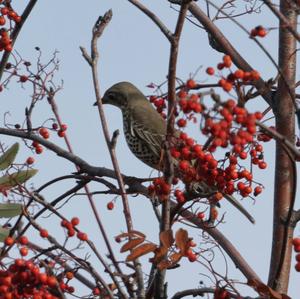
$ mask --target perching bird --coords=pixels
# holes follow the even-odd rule
[[[102,104],[110,104],[120,108],[122,113],[125,138],[130,149],[135,156],[150,167],[159,170],[163,170],[162,165],[162,146],[165,139],[167,130],[165,121],[159,113],[155,109],[141,91],[132,84],[128,82],[120,82],[115,84],[106,91],[102,99]],[[255,222],[253,218],[234,197],[224,194],[224,197],[237,208],[253,223]],[[207,192],[210,188],[203,182],[199,182],[199,189],[206,190],[206,194],[208,193],[213,194],[217,190],[211,190],[211,192]],[[198,197],[204,197],[200,193]]]

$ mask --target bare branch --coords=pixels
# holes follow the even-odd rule
[[[95,95],[99,113],[101,124],[105,139],[110,155],[113,166],[121,193],[124,211],[124,215],[127,227],[127,231],[129,232],[133,230],[133,226],[131,214],[123,179],[120,170],[116,155],[115,149],[112,145],[107,123],[103,108],[103,105],[101,99],[100,87],[98,79],[98,69],[97,71],[99,57],[99,53],[97,45],[98,40],[101,36],[104,30],[112,19],[112,11],[110,10],[105,13],[103,17],[99,17],[95,24],[93,28],[93,33],[91,43],[91,64],[89,63],[92,69],[92,73]],[[137,276],[138,288],[139,296],[144,297],[144,287],[143,276],[141,268],[141,264],[137,261],[134,261],[134,265],[136,270]],[[130,294],[131,287],[127,282],[124,282]],[[124,298],[128,297],[121,290],[121,293]]]
[[[151,19],[159,28],[168,40],[171,42],[172,38],[172,33],[163,23],[157,16],[140,2],[141,1],[135,0],[128,0],[129,2],[135,6]]]

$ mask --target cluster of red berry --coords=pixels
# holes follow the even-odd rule
[[[154,179],[152,184],[149,185],[148,190],[149,194],[151,195],[156,194],[159,198],[162,201],[168,199],[171,189],[171,186],[167,183],[163,177],[159,177],[161,178],[156,178]]]
[[[189,183],[193,181],[202,181],[219,191],[215,193],[215,200],[221,200],[222,193],[231,194],[237,192],[244,197],[251,195],[256,196],[262,192],[262,186],[258,184],[253,188],[253,174],[238,162],[250,158],[251,165],[257,165],[259,169],[264,169],[268,166],[264,160],[263,147],[258,141],[266,142],[272,138],[268,135],[257,131],[256,122],[262,119],[263,115],[261,112],[249,113],[245,107],[239,106],[232,98],[224,102],[215,98],[213,107],[207,107],[200,98],[201,94],[188,92],[192,89],[197,89],[197,85],[193,79],[189,79],[177,94],[178,99],[175,114],[178,118],[183,113],[176,123],[179,128],[185,127],[190,120],[195,120],[197,114],[201,116],[200,126],[202,133],[208,137],[204,146],[198,144],[184,132],[180,134],[170,151],[173,158],[177,160],[176,164],[179,171],[175,174],[185,183]],[[226,77],[222,76],[218,83],[224,90],[229,91],[234,86],[257,80],[261,77],[257,71],[247,72],[238,69],[229,73]],[[162,201],[169,195],[171,188],[163,179],[156,179],[149,187],[149,191],[158,195]],[[164,113],[166,98],[151,96],[150,100],[154,105],[159,113]],[[230,56],[224,55],[222,61],[217,66],[217,70],[228,69],[233,65]],[[219,148],[228,149],[225,157],[219,160],[212,154]],[[173,194],[179,203],[185,202],[184,193],[177,189]],[[215,74],[215,68],[209,67],[206,71],[210,76]]]
[[[40,267],[38,263],[34,262],[32,259],[26,260],[23,258],[28,255],[29,250],[27,246],[29,242],[28,238],[23,235],[16,240],[10,236],[6,237],[4,244],[7,246],[12,246],[15,244],[19,246],[19,252],[22,258],[18,258],[5,270],[0,270],[0,297],[5,299],[16,298],[26,298],[41,299],[39,298],[51,299],[60,298],[53,294],[58,293],[57,288],[59,287],[61,291],[70,293],[74,292],[74,288],[63,282],[64,276],[68,280],[72,279],[75,275],[71,272],[66,272],[65,275],[60,275],[60,280],[59,284],[56,277],[40,271]],[[40,233],[41,237],[46,238],[48,237],[48,232],[44,229],[40,229]],[[55,262],[50,262],[49,266],[53,267]]]
[[[68,237],[72,237],[75,236],[76,232],[75,228],[79,223],[80,221],[78,217],[73,217],[70,222],[65,219],[61,221],[61,226],[67,229],[67,233]],[[88,239],[88,235],[85,233],[77,230],[77,238],[82,241],[87,241]]]
[[[31,260],[15,259],[13,263],[9,266],[7,270],[0,270],[0,294],[1,298],[9,299],[28,298],[40,299],[39,298],[51,299],[60,298],[52,293],[57,287],[58,283],[56,277],[45,273],[40,272],[40,267]]]
[[[262,37],[262,38],[266,36],[267,35],[267,31],[263,26],[259,25],[260,26],[257,26],[251,30],[250,36],[253,37]]]
[[[64,137],[67,129],[67,125],[66,124],[62,124],[59,130],[58,129],[59,126],[55,123],[51,126],[53,130],[57,130],[57,133],[59,137]],[[45,128],[46,127],[41,127],[38,131],[41,136],[45,139],[51,138],[50,137],[50,133],[49,129]],[[32,142],[32,146],[35,150],[36,155],[37,154],[41,154],[43,151],[43,146],[36,141],[34,141]],[[34,158],[32,157],[28,157],[26,161],[27,164],[30,165],[34,163]]]
[[[12,45],[12,41],[10,37],[10,33],[12,30],[12,22],[17,23],[21,22],[21,17],[17,14],[11,6],[9,2],[10,1],[5,1],[5,3],[1,3],[1,5],[3,5],[0,10],[0,40],[0,51],[4,50],[9,52],[12,51],[13,46]],[[5,25],[8,23],[10,27],[6,29]],[[9,22],[6,21],[8,20]]]

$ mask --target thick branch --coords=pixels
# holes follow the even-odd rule
[[[294,228],[290,225],[295,198],[296,188],[296,174],[294,161],[290,157],[281,143],[276,141],[276,151],[274,203],[273,241],[268,285],[280,293],[286,294],[288,287],[291,262],[291,250],[292,252],[291,240]],[[295,128],[295,93],[296,49],[296,40],[280,19],[279,34],[279,66],[281,71],[281,75],[278,81],[278,87],[275,98],[274,109],[273,108],[276,122],[276,130],[291,143],[294,144]],[[297,27],[297,14],[294,8],[290,5],[289,1],[280,0],[280,11],[285,17],[295,31]]]

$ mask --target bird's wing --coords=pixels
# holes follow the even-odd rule
[[[149,105],[142,105],[134,107],[132,110],[131,116],[132,118],[130,122],[131,124],[129,128],[132,135],[137,137],[144,141],[150,150],[159,158],[161,154],[162,144],[165,138],[166,132],[166,123],[158,112],[152,107],[150,103],[146,103]]]

